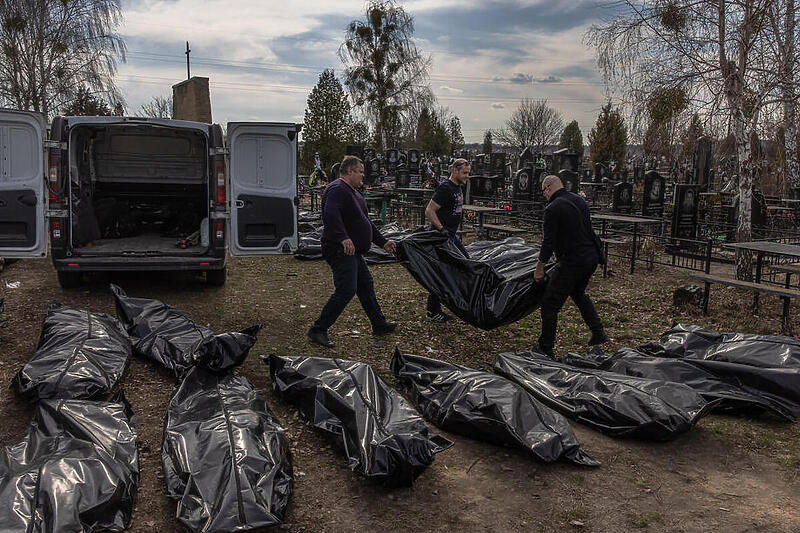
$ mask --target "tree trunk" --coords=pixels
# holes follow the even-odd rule
[[[784,42],[781,75],[785,134],[784,143],[786,164],[785,169],[788,185],[793,190],[800,190],[800,161],[798,161],[797,142],[797,126],[795,122],[796,112],[794,80],[795,30],[795,18],[796,12],[794,0],[787,0],[786,7],[784,31]]]

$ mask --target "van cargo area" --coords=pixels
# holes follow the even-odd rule
[[[208,146],[205,134],[195,129],[124,123],[125,124],[77,125],[71,131],[69,162],[69,191],[72,251],[75,256],[126,255],[201,255],[209,248],[209,218]]]

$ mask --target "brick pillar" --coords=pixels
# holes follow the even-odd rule
[[[177,120],[184,120],[208,123],[212,122],[211,108],[209,86],[209,78],[205,77],[193,77],[189,79],[172,86],[173,90],[173,118]]]

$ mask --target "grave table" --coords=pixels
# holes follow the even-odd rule
[[[763,258],[767,255],[776,255],[790,258],[800,260],[800,245],[787,244],[769,241],[750,241],[746,242],[731,243],[724,245],[728,248],[736,250],[742,250],[756,253],[756,262],[755,283],[761,283],[763,264]],[[759,299],[758,292],[754,296],[753,310],[756,315],[758,311]]]
[[[380,201],[381,204],[380,209],[380,213],[381,221],[386,225],[387,217],[387,208],[395,194],[393,192],[386,190],[379,189],[374,191],[368,190],[364,197],[367,202],[376,202]]]
[[[482,236],[483,230],[484,215],[487,213],[492,214],[503,213],[507,210],[500,208],[483,206],[467,204],[468,205],[463,205],[463,211],[470,211],[476,213],[478,218],[478,225],[476,233],[478,233],[479,237]]]
[[[639,224],[643,225],[662,224],[662,220],[650,218],[602,213],[603,214],[595,214],[590,217],[594,220],[600,220],[602,224],[601,227],[601,239],[607,239],[606,231],[608,223],[621,223],[633,225],[633,237],[631,258],[630,273],[633,274],[635,270],[635,265],[637,245],[638,229]]]

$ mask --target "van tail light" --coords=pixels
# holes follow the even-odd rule
[[[215,175],[216,197],[217,204],[222,205],[226,204],[226,176],[224,159],[220,158],[215,161]]]
[[[217,221],[215,224],[215,239],[220,240],[224,238],[224,229],[225,225],[224,221]]]
[[[51,201],[56,201],[60,198],[61,190],[61,149],[51,149],[49,152],[48,177],[49,199]]]

